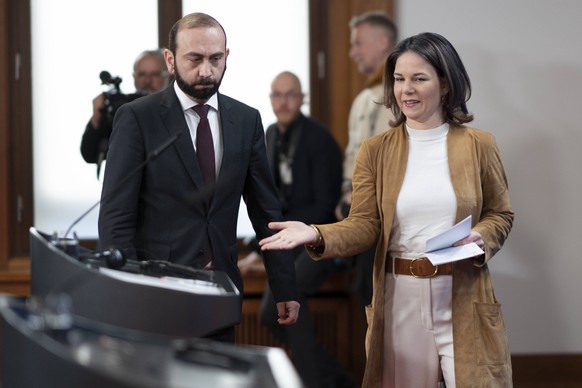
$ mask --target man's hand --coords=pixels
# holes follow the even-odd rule
[[[91,126],[96,129],[99,128],[100,123],[102,115],[102,111],[105,106],[105,96],[103,93],[96,96],[93,100],[93,114],[91,118]]]
[[[297,320],[300,307],[299,303],[295,301],[287,301],[285,302],[280,302],[276,304],[277,309],[278,313],[278,323],[282,325],[289,325],[294,324]]]

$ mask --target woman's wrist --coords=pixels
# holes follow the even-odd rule
[[[309,248],[314,249],[315,249],[321,246],[323,242],[323,237],[318,227],[313,224],[308,225],[315,231],[316,235],[316,239],[314,243],[310,243],[306,244]]]

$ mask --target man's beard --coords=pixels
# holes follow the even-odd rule
[[[177,83],[181,90],[185,93],[191,97],[196,100],[203,101],[207,100],[218,91],[223,78],[226,66],[221,77],[217,82],[211,79],[205,79],[189,84],[182,78],[178,70],[175,66],[174,76]],[[206,88],[198,89],[196,88],[197,85],[214,85],[210,88]]]

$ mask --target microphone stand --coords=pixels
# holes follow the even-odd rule
[[[114,193],[133,176],[142,169],[168,147],[176,141],[180,137],[182,133],[178,132],[157,148],[152,151],[146,158],[144,161],[137,166],[118,183],[107,195],[111,195]],[[65,241],[72,228],[76,225],[88,214],[96,207],[101,203],[102,197],[73,222],[67,230],[63,238]]]

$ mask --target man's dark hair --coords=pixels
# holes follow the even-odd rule
[[[169,37],[169,43],[168,48],[175,56],[177,47],[176,38],[179,30],[183,28],[189,29],[196,28],[205,27],[203,28],[219,27],[223,31],[225,38],[225,47],[226,45],[226,34],[224,29],[220,23],[215,19],[211,16],[204,13],[191,13],[183,17],[174,24],[170,32]]]

